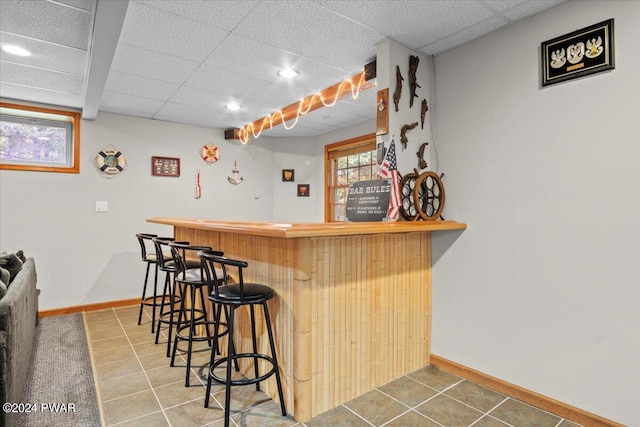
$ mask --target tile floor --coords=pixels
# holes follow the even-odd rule
[[[183,426],[223,426],[223,411],[220,403],[224,401],[224,387],[214,385],[209,409],[203,407],[205,389],[198,375],[202,366],[208,362],[209,352],[204,349],[196,355],[189,388],[185,388],[185,360],[176,361],[176,367],[169,367],[169,360],[166,356],[166,344],[154,344],[155,335],[150,332],[151,318],[145,313],[142,325],[137,326],[138,306],[132,306],[84,313],[104,419],[107,426]],[[442,426],[446,427],[467,426],[483,427],[526,426],[574,427],[578,424],[533,407],[434,367],[427,366],[361,396],[318,416],[306,423],[297,423],[292,416],[282,417],[278,404],[252,387],[235,387],[232,396],[232,426],[297,426],[302,427],[331,426]]]

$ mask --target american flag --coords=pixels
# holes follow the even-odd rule
[[[387,215],[388,220],[396,221],[398,219],[401,200],[400,191],[400,177],[397,170],[397,164],[395,144],[393,137],[385,158],[379,169],[378,174],[379,179],[391,179],[391,190]]]

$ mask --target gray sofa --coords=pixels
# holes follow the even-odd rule
[[[22,267],[8,286],[6,294],[0,299],[0,402],[20,403],[22,399],[22,391],[26,381],[34,345],[34,340],[38,314],[38,291],[36,287],[37,277],[34,260],[33,258],[27,258]],[[0,410],[0,427],[12,427],[14,415]]]

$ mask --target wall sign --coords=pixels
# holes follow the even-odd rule
[[[542,87],[564,81],[615,68],[614,59],[614,20],[610,19],[599,23],[547,41],[541,44],[542,71]]]
[[[157,176],[180,177],[180,160],[179,158],[152,156],[151,163],[153,176]]]
[[[354,183],[350,186],[347,198],[346,213],[346,220],[352,222],[373,222],[382,221],[386,218],[389,202],[391,187],[389,180],[385,179],[362,181]]]

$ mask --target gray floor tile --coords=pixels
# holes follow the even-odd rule
[[[447,427],[464,427],[468,426],[482,416],[483,413],[445,395],[439,395],[419,406],[414,410]]]
[[[540,427],[555,427],[561,420],[561,418],[514,399],[509,399],[494,410],[489,415],[515,426]]]

